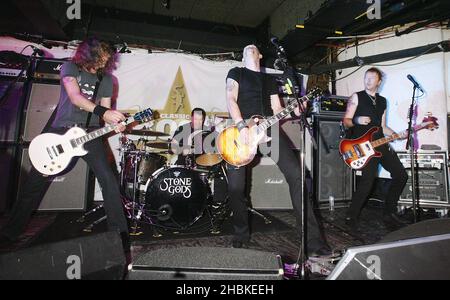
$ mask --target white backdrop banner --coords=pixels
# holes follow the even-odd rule
[[[172,53],[138,54],[126,54],[120,57],[119,67],[114,73],[116,85],[115,97],[117,109],[133,113],[147,108],[151,108],[159,113],[159,119],[139,127],[145,127],[152,130],[166,133],[171,136],[179,126],[190,121],[190,116],[192,109],[199,107],[204,109],[208,114],[207,125],[214,125],[215,116],[227,116],[227,108],[225,95],[226,77],[230,69],[242,65],[238,62],[234,61],[217,62],[203,59],[198,56]],[[113,136],[108,140],[118,166],[120,161],[119,152],[119,136]],[[102,199],[100,188],[97,182],[95,197],[96,201]],[[147,138],[147,141],[163,141],[165,139]],[[167,159],[174,161],[176,157],[167,155]],[[134,140],[139,140],[139,136],[129,136]]]

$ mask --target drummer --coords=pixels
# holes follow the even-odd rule
[[[172,149],[174,153],[179,154],[176,164],[179,165],[188,165],[188,158],[194,159],[203,154],[207,153],[209,149],[204,149],[204,143],[205,139],[215,132],[212,128],[205,126],[206,116],[206,111],[200,108],[195,108],[191,113],[191,122],[179,127],[174,134],[172,140]]]

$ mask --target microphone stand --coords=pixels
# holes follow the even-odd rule
[[[297,92],[295,86],[298,86],[298,78],[296,73],[294,67],[289,65],[284,49],[280,46],[278,49],[277,54],[283,65],[286,67],[285,72],[288,78],[288,83],[291,89],[290,95],[292,95],[298,103],[300,111],[300,127],[301,133],[300,144],[301,152],[300,157],[301,179],[301,203],[302,209],[300,219],[301,217],[301,230],[300,228],[301,247],[298,265],[299,265],[301,269],[299,275],[301,280],[308,280],[308,275],[306,271],[306,263],[308,259],[307,235],[306,220],[307,220],[306,216],[307,212],[305,204],[307,204],[305,200],[306,176],[306,151],[305,146],[306,142],[306,132],[308,131],[310,135],[314,149],[317,149],[317,143],[314,137],[312,128],[307,119],[307,113],[304,107],[304,103],[300,96]],[[292,85],[292,80],[296,84]]]
[[[409,114],[408,135],[406,149],[408,151],[410,151],[411,166],[411,170],[412,196],[413,211],[414,219],[414,223],[417,223],[419,219],[417,211],[418,207],[417,190],[416,176],[416,172],[415,145],[413,125],[414,112],[416,104],[416,97],[417,87],[418,86],[414,85],[413,90],[413,94],[412,101]]]

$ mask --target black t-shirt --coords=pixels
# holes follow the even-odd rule
[[[180,149],[189,149],[192,145],[195,150],[195,154],[203,154],[206,150],[208,153],[210,149],[204,149],[204,146],[209,147],[208,145],[204,145],[205,139],[210,138],[213,140],[214,137],[210,137],[213,131],[211,128],[204,126],[202,131],[199,130],[195,131],[192,127],[190,122],[179,127],[176,131],[173,136],[173,140],[177,141]]]
[[[246,68],[232,68],[229,72],[227,77],[236,81],[239,85],[238,104],[243,118],[248,119],[255,115],[268,116],[273,115],[270,98],[273,95],[278,95],[279,93],[277,84],[275,78],[268,74],[260,72],[256,72]]]
[[[376,93],[376,105],[374,105],[370,97],[365,91],[357,92],[358,98],[358,106],[356,111],[354,117],[370,117],[371,121],[370,125],[355,125],[352,129],[351,134],[352,138],[358,138],[368,132],[371,128],[376,127],[380,128],[379,132],[375,136],[375,138],[381,138],[385,136],[382,129],[382,118],[386,110],[387,106],[387,100],[383,97]]]
[[[71,127],[75,125],[84,126],[86,123],[89,113],[73,105],[65,89],[62,81],[64,77],[72,77],[76,78],[81,92],[85,97],[87,99],[99,105],[102,98],[110,98],[113,94],[113,81],[111,75],[105,75],[101,81],[97,95],[97,99],[93,99],[96,84],[98,79],[96,74],[92,74],[79,69],[77,65],[72,62],[66,62],[62,67],[60,74],[61,74],[61,92],[58,106],[58,110],[52,125],[53,128],[64,127]],[[94,114],[91,116],[90,127],[99,127],[99,117]]]

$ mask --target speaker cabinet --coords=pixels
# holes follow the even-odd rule
[[[59,101],[60,93],[61,89],[60,85],[55,84],[33,83],[30,92],[28,106],[26,113],[25,125],[23,137],[23,140],[30,143],[35,137],[41,133],[57,106]]]
[[[49,180],[52,180],[50,187],[45,195],[41,204],[38,210],[41,211],[83,211],[86,209],[87,203],[93,195],[93,180],[86,163],[80,158],[75,166],[75,167],[68,172],[64,174]],[[18,196],[24,187],[28,174],[31,169],[31,164],[28,153],[28,149],[23,149],[22,154],[21,167],[19,179],[19,185]]]
[[[18,120],[20,103],[23,99],[23,93],[24,83],[20,82],[15,84],[0,105],[0,142],[14,142],[16,138],[16,134],[18,127]],[[0,98],[6,93],[6,90],[11,81],[11,78],[6,79],[4,78],[0,78]]]
[[[254,209],[273,210],[289,210],[293,209],[288,186],[285,176],[281,172],[277,165],[269,158],[262,158],[255,161],[250,171],[249,170],[250,176],[246,179],[252,181],[250,185],[247,181],[247,186],[249,189],[250,200]]]
[[[130,280],[282,280],[284,273],[281,258],[275,254],[253,250],[241,249],[217,248],[208,248],[198,247],[193,248],[163,249],[149,252],[139,257],[133,262],[129,277]]]
[[[444,280],[450,278],[450,253],[448,250],[450,247],[450,219],[428,221],[407,227],[397,232],[393,233],[379,244],[349,249],[346,254],[329,277],[328,280]]]
[[[0,280],[113,280],[122,280],[125,269],[126,261],[123,252],[123,248],[121,238],[119,233],[111,232],[40,246],[11,253],[0,256]]]
[[[315,136],[318,146],[313,155],[314,169],[313,174],[315,183],[314,186],[314,193],[318,202],[319,207],[323,208],[329,206],[330,200],[334,199],[335,203],[341,202],[344,206],[351,200],[352,194],[352,170],[345,164],[340,155],[339,150],[341,131],[341,126],[342,116],[314,116],[314,122]]]

